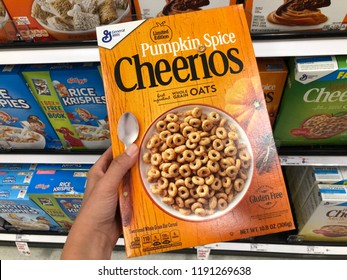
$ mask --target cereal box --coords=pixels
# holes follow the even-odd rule
[[[98,42],[108,110],[113,152],[116,157],[125,147],[117,136],[118,119],[126,112],[132,112],[139,122],[139,135],[136,142],[140,149],[138,160],[132,169],[130,179],[123,182],[120,189],[120,205],[127,256],[131,257],[265,234],[294,229],[294,225],[280,165],[272,136],[272,132],[253,48],[242,5],[234,5],[225,7],[152,19],[142,20],[97,29]],[[131,127],[124,130],[131,133]]]
[[[131,20],[130,13],[131,9],[130,0],[93,0],[89,1],[81,0],[76,1],[66,0],[22,0],[19,5],[18,2],[10,0],[3,0],[12,19],[16,20],[29,27],[35,41],[45,41],[60,40],[64,41],[79,40],[91,40],[96,39],[96,35],[95,30],[96,26]]]
[[[287,146],[296,145],[345,145],[347,142],[347,109],[346,105],[347,97],[347,56],[320,56],[318,57],[303,57],[293,58],[290,63],[290,74],[282,97],[282,101],[274,128],[274,136],[279,145]]]
[[[314,167],[313,170],[313,174],[316,182],[326,184],[330,184],[347,185],[347,167],[343,166],[338,166],[340,167]]]
[[[62,145],[57,135],[43,111],[30,92],[21,74],[22,67],[17,65],[0,66],[0,147],[7,149],[62,149]]]
[[[67,115],[56,91],[50,76],[50,69],[49,65],[41,64],[35,64],[33,65],[25,65],[22,73],[33,95],[43,110],[55,130],[65,149],[85,149],[85,148],[77,132],[71,123]]]
[[[32,171],[36,169],[37,164],[23,163],[0,163],[0,171],[21,171],[25,170]]]
[[[327,32],[331,31],[338,32],[343,32],[347,30],[347,7],[344,1],[318,0],[285,0],[274,0],[270,1],[258,0],[245,0],[245,8],[251,33],[253,34],[262,33],[268,33],[272,34],[276,33],[293,32]]]
[[[133,0],[136,14],[138,19],[146,18],[150,18],[171,15],[182,13],[199,11],[200,10],[208,9],[226,6],[236,4],[237,0],[211,0],[213,1],[205,0],[190,1],[184,0],[172,0],[174,1],[162,0],[153,2],[144,0]]]
[[[319,184],[314,187],[304,205],[300,209],[296,209],[299,217],[298,222],[298,226],[299,230],[298,234],[302,236],[304,240],[315,241],[347,242],[347,187],[340,185],[331,185]]]
[[[0,184],[28,184],[30,183],[33,176],[34,171],[2,171],[1,169],[0,174]]]
[[[46,164],[37,164],[35,169],[40,170],[88,170],[94,165],[92,164],[69,164],[65,163],[57,164],[50,164],[44,163]]]
[[[288,72],[286,64],[284,58],[257,58],[257,62],[261,81],[267,106],[268,112],[270,119],[271,125],[273,125],[275,121],[280,103]]]
[[[61,102],[68,117],[78,134],[84,146],[88,149],[96,150],[100,149],[102,150],[110,147],[110,136],[108,124],[108,120],[103,83],[98,67],[100,63],[75,63],[73,64],[52,64],[50,67],[50,75]]]
[[[38,206],[31,200],[27,194],[28,185],[0,185],[0,217],[1,217],[8,222],[13,226],[21,230],[26,230],[59,231],[64,230],[47,214]]]
[[[35,201],[41,208],[55,219],[58,223],[63,224],[67,227],[71,226],[77,215],[81,206],[87,178],[88,171],[84,170],[47,170],[37,169],[28,190],[29,197]]]

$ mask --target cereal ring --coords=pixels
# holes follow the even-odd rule
[[[166,115],[165,120],[169,122],[177,122],[178,120],[178,116],[176,114],[170,113]]]
[[[151,164],[155,166],[159,166],[160,165],[162,161],[162,156],[158,153],[156,153],[152,155],[151,158]]]
[[[191,208],[191,205],[197,201],[193,198],[189,198],[185,200],[184,201],[184,206],[187,208]]]
[[[226,129],[223,127],[217,127],[216,130],[216,135],[219,139],[223,139],[222,140],[227,138],[228,137],[228,133]]]
[[[227,119],[225,118],[221,118],[220,123],[219,121],[219,126],[222,127],[224,127],[227,123]]]
[[[192,126],[188,125],[189,126],[184,127],[182,131],[182,135],[185,137],[188,137],[188,133],[189,134],[193,132],[195,132],[195,130]]]
[[[209,208],[211,209],[215,209],[217,206],[217,198],[214,196],[212,196],[209,200]]]
[[[143,160],[146,164],[150,164],[151,162],[151,153],[147,152],[145,153],[144,153],[142,158]]]
[[[209,131],[213,128],[213,124],[211,120],[207,119],[208,120],[204,120],[202,123],[202,127],[203,131]]]
[[[166,122],[161,120],[162,121],[158,121],[156,125],[156,129],[158,133],[159,132],[166,130]]]
[[[212,144],[213,149],[217,151],[220,151],[224,149],[224,144],[222,140],[220,139],[215,139]]]
[[[228,204],[226,200],[222,198],[220,198],[219,200],[218,198],[217,205],[218,210],[225,210],[227,208]]]
[[[176,184],[172,182],[170,182],[168,189],[168,193],[170,197],[175,197],[177,194],[178,190]],[[176,203],[178,204],[177,201]],[[183,201],[182,202],[183,204]]]
[[[216,162],[220,160],[221,156],[219,152],[215,150],[211,150],[208,152],[208,156],[211,161]]]
[[[173,197],[163,197],[162,200],[163,203],[170,205],[175,203],[175,199],[174,201]]]
[[[201,124],[201,120],[197,118],[196,118],[192,117],[194,118],[189,119],[189,123],[188,121],[189,125],[190,125],[195,128],[199,128]]]
[[[242,162],[243,161],[249,161],[251,157],[247,150],[239,150],[239,151],[238,155]]]
[[[194,199],[198,199],[199,197],[197,193],[195,188],[191,188],[193,189],[189,189],[190,196],[194,198]]]
[[[236,155],[237,153],[237,148],[235,146],[229,145],[225,147],[224,152],[225,155],[231,157]]]
[[[179,168],[179,174],[184,177],[185,177],[185,178],[190,176],[191,174],[191,170],[188,164],[183,164],[185,165],[181,165]]]
[[[212,174],[211,174],[205,178],[205,182],[207,185],[211,185],[214,181],[215,180],[215,176]]]
[[[203,185],[205,181],[204,180],[203,178],[197,176],[193,176],[192,178],[192,182],[196,185]]]
[[[208,137],[202,137],[199,143],[200,146],[206,146],[210,144],[211,142],[210,138]]]
[[[177,163],[173,163],[169,168],[168,172],[171,176],[172,177],[177,177],[179,174],[179,165]]]
[[[161,143],[158,148],[159,152],[161,152],[165,151],[168,147],[165,142],[161,142]]]
[[[161,177],[158,179],[158,187],[162,190],[167,188],[169,184],[169,182],[167,178]]]
[[[159,133],[159,137],[162,141],[166,141],[169,136],[173,134],[171,132],[167,130],[164,130]]]
[[[200,202],[196,202],[192,204],[191,207],[191,209],[194,213],[195,209],[200,208],[202,208],[202,204]]]
[[[243,179],[239,178],[237,178],[234,183],[234,188],[237,192],[241,192],[243,189],[245,185],[245,181]]]
[[[190,162],[189,166],[191,170],[198,170],[202,165],[202,163],[200,159],[196,158],[193,162]]]
[[[169,148],[163,152],[162,155],[162,159],[165,161],[171,161],[175,159],[176,158],[176,154],[173,148]]]
[[[181,134],[175,133],[173,136],[173,143],[177,146],[183,145],[185,143],[185,139]]]
[[[188,198],[190,194],[189,195],[189,191],[187,187],[182,186],[178,188],[178,193],[179,197],[183,198],[181,199],[186,199]]]
[[[236,179],[239,169],[235,166],[229,166],[226,170],[226,175],[232,179],[232,180]]]
[[[207,215],[206,210],[203,208],[197,208],[193,211],[194,213],[195,214],[199,216],[202,216],[203,217]]]
[[[188,138],[192,143],[196,143],[200,141],[200,134],[197,132],[193,132],[188,135]]]
[[[209,189],[207,185],[199,185],[196,190],[197,193],[200,198],[207,197],[209,193]]]
[[[220,115],[216,112],[210,112],[208,115],[208,119],[212,121],[214,123],[218,123],[220,120],[221,119]]]
[[[154,184],[150,186],[150,191],[154,194],[160,194],[161,192],[161,190],[157,184]]]
[[[184,201],[181,197],[177,196],[176,198],[175,196],[175,201],[178,207],[181,208],[185,207]]]
[[[191,141],[189,138],[186,142],[187,149],[188,148],[192,150],[196,148],[198,144],[198,143],[191,142]]]
[[[238,174],[241,179],[246,180],[248,177],[248,175],[246,171],[242,169],[240,169],[238,173]]]
[[[174,142],[174,137],[173,135],[169,135],[166,140],[165,142],[168,147],[173,148],[176,146]]]
[[[227,198],[227,194],[223,192],[219,192],[214,196],[218,199],[222,198],[226,200]]]
[[[220,170],[220,166],[218,162],[217,161],[213,161],[209,160],[208,159],[207,166],[210,170],[211,172],[215,173],[219,171]]]
[[[187,216],[191,214],[192,212],[190,209],[180,208],[179,211],[182,215],[186,215]]]
[[[184,160],[187,162],[193,162],[195,159],[195,155],[193,151],[189,150],[185,150],[182,154],[183,154]]]
[[[181,186],[185,186],[185,180],[183,179],[178,179],[175,181],[175,185],[178,187]]]
[[[233,131],[229,131],[231,132],[228,132],[228,138],[234,141],[238,141],[239,139],[238,133]]]
[[[222,188],[222,184],[221,179],[217,178],[215,178],[215,179],[211,185],[212,190],[218,191],[219,190]]]
[[[204,177],[202,178],[210,176],[211,172],[209,168],[205,166],[201,167],[199,170],[198,168],[197,175],[200,177]]]
[[[157,168],[153,167],[149,169],[147,173],[148,176],[152,178],[155,178],[156,179],[160,177],[160,172]]]
[[[234,194],[233,193],[229,193],[231,194],[228,194],[227,198],[227,202],[230,203],[232,202],[234,198]]]
[[[203,155],[199,157],[199,158],[203,164],[206,164],[207,163],[209,159],[207,155]]]
[[[192,111],[191,113],[194,118],[200,118],[202,115],[202,111],[199,107],[195,107]]]
[[[206,148],[203,146],[198,146],[194,149],[194,153],[196,156],[200,156],[206,153]]]
[[[232,185],[232,181],[230,177],[223,177],[221,181],[222,181],[222,185],[224,188],[228,188]]]
[[[184,152],[187,148],[185,145],[181,145],[174,148],[175,153],[180,154]]]
[[[171,122],[167,124],[167,128],[169,131],[174,133],[179,131],[180,129],[180,128],[179,124],[174,122]]]
[[[181,163],[185,163],[185,159],[183,155],[183,153],[181,153],[177,155],[176,160],[177,162]]]
[[[197,200],[197,202],[199,202],[204,206],[208,206],[209,201],[205,198],[203,197],[199,197]]]

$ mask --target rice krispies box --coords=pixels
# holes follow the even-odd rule
[[[171,15],[182,13],[191,12],[208,9],[226,6],[236,4],[237,0],[211,0],[213,1],[205,0],[190,1],[184,0],[162,0],[153,2],[144,0],[135,0],[133,1],[136,14],[138,19],[146,18],[150,18]]]
[[[347,139],[347,56],[319,56],[317,57],[299,57],[291,59],[289,68],[290,73],[283,93],[282,100],[274,128],[274,136],[279,145],[287,146],[302,145],[346,145]]]
[[[35,64],[31,65],[25,65],[22,70],[22,74],[31,92],[49,120],[58,136],[64,148],[76,150],[85,149],[85,148],[74,126],[72,125],[55,89],[53,82],[50,75],[50,65],[42,64]]]
[[[0,171],[0,184],[28,184],[31,182],[34,172],[32,171]]]
[[[28,185],[14,185],[0,185],[0,217],[1,217],[8,222],[13,226],[21,230],[31,230],[54,231],[59,231],[63,230],[56,222],[37,205],[31,200],[27,194]]]
[[[7,149],[62,149],[62,145],[50,122],[35,99],[30,92],[21,74],[22,67],[19,65],[7,65],[1,66],[0,77],[0,147]]]
[[[18,21],[18,25],[24,25],[29,27],[31,35],[35,41],[51,41],[60,40],[64,41],[85,40],[96,40],[96,35],[95,28],[100,25],[104,25],[117,22],[131,20],[130,14],[131,8],[131,1],[127,0],[22,0],[19,5],[18,2],[10,0],[3,0],[12,19]]]
[[[280,165],[275,148],[256,61],[242,5],[232,6],[114,25],[97,29],[98,40],[109,119],[113,152],[115,157],[123,151],[125,147],[117,136],[117,127],[120,117],[126,112],[132,112],[139,122],[139,135],[136,142],[140,149],[138,160],[131,170],[130,180],[124,180],[120,189],[120,205],[127,256],[132,257],[218,242],[290,230],[295,228]],[[131,132],[130,127],[125,130]]]
[[[293,32],[297,33],[304,32],[327,32],[331,31],[338,32],[345,32],[347,29],[347,7],[344,1],[318,0],[274,0],[270,1],[258,0],[245,0],[244,4],[250,30],[251,34],[264,33],[270,33],[268,34]]]
[[[98,67],[100,63],[74,63],[72,64],[52,64],[50,67],[50,75],[54,86],[63,107],[71,123],[77,132],[85,148],[94,150],[101,149],[107,149],[110,145],[110,136],[108,124],[108,120],[103,83]]]
[[[50,214],[57,222],[64,223],[66,227],[70,227],[76,218],[82,203],[88,171],[86,170],[47,170],[37,169],[30,184],[28,191],[28,195],[46,212]]]

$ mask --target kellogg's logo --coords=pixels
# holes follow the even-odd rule
[[[259,207],[263,209],[270,209],[276,206],[279,199],[280,201],[284,196],[282,192],[276,192],[273,187],[266,185],[259,187],[254,194],[249,197],[249,202],[252,204],[258,204]]]
[[[166,41],[170,41],[172,37],[172,31],[171,29],[168,25],[167,26],[165,21],[164,21],[160,23],[158,22],[156,22],[156,26],[152,27],[150,31],[150,37],[153,42],[161,41],[165,40]]]

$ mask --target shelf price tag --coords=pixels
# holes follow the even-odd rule
[[[250,251],[265,252],[269,251],[268,250],[267,246],[268,245],[264,244],[251,243],[250,246]]]
[[[198,246],[197,249],[197,259],[200,260],[207,260],[209,259],[210,251],[211,253],[211,248],[207,246]]]
[[[280,164],[283,165],[306,165],[308,164],[308,160],[304,157],[300,156],[280,156]]]
[[[325,247],[319,246],[307,246],[307,253],[310,254],[316,254],[323,255],[327,253],[330,250]]]
[[[28,244],[25,242],[15,242],[15,243],[20,255],[30,256],[31,254]]]

